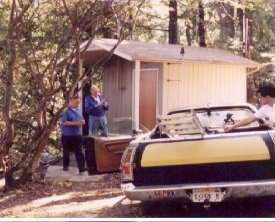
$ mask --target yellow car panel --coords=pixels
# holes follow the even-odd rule
[[[173,142],[167,143],[159,143],[151,144],[147,145],[143,153],[141,161],[141,166],[144,167],[165,166],[174,165],[201,164],[208,163],[229,162],[242,161],[247,161],[266,160],[270,159],[270,155],[267,147],[263,139],[259,136],[251,136],[253,137],[230,138],[218,139],[214,139],[194,141]]]

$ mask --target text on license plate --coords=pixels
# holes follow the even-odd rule
[[[173,190],[158,190],[154,191],[155,196],[158,197],[172,197],[176,196],[176,192]]]
[[[203,201],[208,200],[210,202],[221,202],[224,195],[224,193],[220,191],[222,190],[218,188],[214,188],[212,189],[194,189],[192,194],[192,198],[193,202],[205,202]]]

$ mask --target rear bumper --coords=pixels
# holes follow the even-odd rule
[[[137,200],[146,201],[151,200],[174,199],[181,199],[189,201],[192,201],[192,189],[199,189],[220,188],[224,194],[222,200],[223,201],[234,199],[250,197],[275,196],[275,179],[270,180],[253,181],[239,182],[232,182],[212,183],[190,184],[163,185],[153,186],[141,186],[137,187],[130,183],[125,183],[121,184],[121,188],[127,198],[131,200]]]

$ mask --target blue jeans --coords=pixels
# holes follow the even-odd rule
[[[108,135],[107,123],[107,119],[105,115],[101,117],[97,117],[89,115],[89,128],[91,132],[92,135],[97,136],[100,130],[100,136],[107,137]]]

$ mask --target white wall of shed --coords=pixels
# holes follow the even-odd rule
[[[246,68],[242,66],[230,65],[209,64],[195,63],[171,64],[164,64],[163,87],[163,103],[162,114],[166,113],[172,109],[182,107],[212,104],[217,104],[240,103],[247,101]]]

